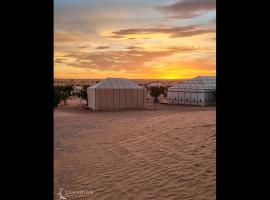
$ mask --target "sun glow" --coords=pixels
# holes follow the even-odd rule
[[[149,4],[147,9],[144,3],[139,2],[137,8],[132,4],[128,6],[129,1],[125,1],[127,5],[119,5],[111,8],[97,1],[96,4],[86,5],[83,9],[79,7],[73,8],[64,12],[65,8],[56,11],[54,39],[55,50],[54,55],[54,73],[56,78],[97,78],[116,77],[157,79],[161,78],[166,79],[190,78],[199,75],[215,75],[216,62],[215,57],[216,57],[215,24],[209,21],[209,17],[202,16],[199,21],[187,20],[177,16],[173,18],[157,9],[152,9],[160,5],[155,1]],[[136,12],[145,13],[145,17]],[[213,31],[208,31],[208,29],[213,29]]]

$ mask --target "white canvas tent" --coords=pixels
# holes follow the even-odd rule
[[[197,105],[201,106],[214,105],[216,102],[215,96],[216,86],[216,77],[214,76],[200,76],[193,79],[184,81],[181,83],[172,87],[168,88],[168,103],[171,104],[186,104]]]
[[[129,80],[122,78],[107,78],[107,79],[87,89],[88,101],[88,105],[90,109],[97,110],[125,109],[130,108],[145,108],[147,101],[147,95],[146,97],[147,92],[145,88]]]

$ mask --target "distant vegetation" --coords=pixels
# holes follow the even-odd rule
[[[67,85],[63,86],[59,85],[58,86],[54,86],[54,105],[55,107],[59,105],[63,100],[65,106],[66,104],[68,99],[72,96],[78,96],[76,97],[83,99],[81,100],[86,100],[87,105],[88,105],[88,101],[87,88],[90,86],[88,85],[83,85],[81,89],[77,90],[76,91],[73,85]]]
[[[82,89],[79,90],[76,94],[76,96],[82,99],[82,100],[86,100],[87,105],[88,105],[88,101],[87,88],[90,86],[88,85],[83,85]]]
[[[168,91],[169,86],[162,86],[163,89],[162,94],[165,96],[163,97],[167,97]]]
[[[58,105],[61,101],[61,96],[60,98],[61,94],[60,96],[60,91],[58,86],[55,86],[54,89],[54,107],[58,106]]]
[[[72,92],[74,88],[74,86],[72,85],[67,85],[65,86],[54,86],[54,106],[57,106],[62,100],[64,103],[65,106],[67,101],[67,100],[71,95],[72,97]]]
[[[155,102],[158,102],[158,96],[162,94],[166,94],[166,88],[161,86],[162,87],[151,87],[150,90],[150,95],[155,98]]]

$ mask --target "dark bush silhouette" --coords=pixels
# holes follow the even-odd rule
[[[64,105],[66,105],[67,100],[71,95],[72,97],[72,92],[74,88],[74,86],[72,85],[65,85],[67,86],[62,86],[61,89],[61,100],[65,101],[64,102]]]
[[[167,97],[168,91],[168,87],[161,86],[161,88],[163,88],[162,94],[166,97]]]
[[[150,95],[155,98],[155,102],[158,102],[158,99],[157,99],[159,95],[163,94],[165,89],[164,87],[151,87],[150,90]]]
[[[59,87],[55,86],[54,89],[54,107],[57,107],[58,105],[61,101],[61,96],[60,92]]]
[[[88,85],[83,85],[82,89],[78,91],[76,95],[80,98],[84,100],[86,100],[87,104],[88,107],[88,101],[87,88],[90,86]]]
[[[216,89],[213,93],[214,97],[214,102],[216,102]]]
[[[60,101],[63,101],[65,106],[67,101],[67,100],[71,95],[72,97],[72,92],[74,88],[74,86],[72,85],[67,85],[65,86],[55,86],[54,89],[55,93],[54,95],[56,99],[60,98]],[[56,101],[57,103],[57,100]]]

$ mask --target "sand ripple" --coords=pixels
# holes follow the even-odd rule
[[[216,190],[215,149],[215,108],[197,108],[190,111],[188,108],[176,107],[172,110],[94,113],[68,114],[64,115],[60,109],[55,112],[55,160],[54,164],[55,194],[60,187],[71,191],[92,190],[93,194],[78,198],[74,197],[68,199],[88,199],[113,200],[130,199],[147,200],[160,199],[211,200],[215,199]],[[180,110],[186,108],[186,113]]]

